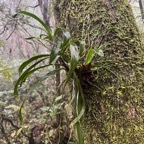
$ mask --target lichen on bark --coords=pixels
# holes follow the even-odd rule
[[[105,56],[102,58],[96,56],[92,64],[97,64],[101,66],[96,69],[93,85],[83,87],[83,91],[85,95],[86,109],[84,116],[84,127],[86,143],[93,144],[140,144],[144,143],[143,133],[144,127],[143,121],[144,115],[144,79],[144,50],[139,31],[137,27],[130,7],[127,0],[56,0],[54,3],[55,16],[57,25],[68,29],[74,38],[86,41],[86,48],[95,48],[100,46],[104,52]]]

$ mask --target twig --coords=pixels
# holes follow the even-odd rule
[[[2,31],[1,33],[0,31],[0,35],[1,35],[5,32],[7,25],[7,24],[1,29]],[[4,30],[2,30],[2,29],[3,29]]]
[[[38,4],[34,6],[27,6],[26,9],[29,8],[34,8],[34,9],[40,5],[41,4]]]
[[[17,24],[17,23],[16,21],[14,28],[10,34],[10,35],[5,39],[8,40],[14,32],[16,28]]]

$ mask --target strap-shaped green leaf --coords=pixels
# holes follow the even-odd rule
[[[86,66],[87,64],[88,66],[89,62],[90,64],[93,59],[96,53],[96,51],[94,49],[90,48],[87,53],[86,58]]]
[[[58,34],[61,32],[63,32],[62,28],[56,28],[56,30],[54,32],[54,37],[59,36]]]
[[[84,136],[81,126],[80,122],[79,122],[75,124],[76,128],[76,132],[78,139],[78,144],[84,144]]]
[[[70,47],[70,39],[68,39],[65,37],[64,36],[61,44],[60,47],[63,53]]]
[[[85,42],[86,41],[80,41],[79,52],[80,50],[80,55],[82,58],[83,53],[84,55]]]
[[[36,71],[43,68],[50,66],[49,64],[47,65],[41,66],[31,70],[32,71],[28,71],[24,78],[24,81],[32,74]]]
[[[97,55],[98,55],[102,57],[104,56],[103,50],[100,48],[96,48],[95,50]]]
[[[42,68],[47,67],[50,65],[45,65],[34,69],[33,68],[37,65],[42,61],[45,59],[47,58],[45,58],[40,60],[34,64],[21,74],[21,75],[17,81],[14,87],[14,95],[17,99],[18,97],[18,86],[24,81],[25,81],[28,76],[33,73],[37,70],[41,69]],[[33,70],[31,70],[32,68]]]
[[[34,14],[26,11],[21,11],[18,13],[23,14],[24,14],[33,18],[39,22],[45,29],[46,30],[48,35],[49,35],[50,40],[52,40],[53,36],[52,38],[52,33],[48,25],[47,25],[39,18]]]
[[[51,63],[55,64],[52,62],[56,62],[55,59],[58,58],[59,52],[59,51],[58,47],[53,47],[51,51],[49,62],[49,64],[53,64]]]
[[[63,53],[70,47],[71,37],[69,32],[65,31],[65,33],[63,30],[63,37],[62,42],[60,46],[61,49]]]
[[[65,62],[66,63],[70,63],[70,59],[71,59],[69,55],[64,53],[60,53],[60,55]]]
[[[28,40],[31,40],[37,38],[35,37],[28,37],[24,39]]]
[[[39,55],[35,56],[24,62],[23,62],[19,68],[19,74],[21,74],[24,68],[30,64],[32,62],[38,59],[45,57],[49,57],[49,55],[47,54],[41,54],[43,55]]]
[[[79,80],[76,74],[74,72],[75,84],[75,89],[74,87],[75,91],[75,96],[76,94],[75,98],[76,96],[75,101],[76,99],[75,108],[75,112],[76,118],[72,121],[71,126],[75,125],[76,126],[76,130],[78,139],[78,143],[80,144],[84,144],[84,136],[82,130],[82,126],[81,128],[82,121],[81,119],[84,114],[85,110],[85,102],[83,93],[81,85]]]
[[[68,74],[67,73],[66,83],[69,81],[73,73],[74,73],[78,63],[79,57],[79,51],[77,46],[73,43],[70,45],[71,58],[70,62],[70,66]]]
[[[104,56],[104,54],[102,50],[103,49],[97,48],[94,49],[90,48],[87,53],[86,58],[86,65],[87,65],[92,62],[93,59],[96,54],[102,57]]]
[[[58,55],[59,55],[59,52],[60,50],[58,37],[57,36],[54,40],[54,42],[53,46],[51,50],[49,62],[49,64],[53,63]]]
[[[77,113],[78,116],[73,120],[72,124],[74,125],[74,124],[76,124],[77,122],[79,122],[83,115],[85,111],[85,108],[82,101],[77,104],[77,108],[79,110],[79,113]],[[79,97],[77,101],[79,101],[80,98]],[[79,96],[80,97],[80,96]]]
[[[75,86],[76,94],[76,115],[77,117],[72,121],[71,125],[73,125],[80,121],[80,120],[83,115],[85,111],[85,102],[83,93],[80,82],[77,76],[76,75],[77,74],[74,74],[75,76],[75,81],[76,79],[75,83],[76,87]]]
[[[22,110],[26,99],[25,99],[22,104],[19,111],[18,115],[21,125],[24,125],[24,122],[22,114]]]

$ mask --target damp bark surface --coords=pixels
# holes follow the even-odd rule
[[[83,128],[85,133],[85,144],[140,144],[144,143],[144,123],[143,125],[144,112],[144,50],[140,34],[135,22],[131,8],[126,0],[56,0],[54,3],[54,8],[57,26],[63,27],[69,30],[72,36],[80,40],[85,40],[86,44],[86,49],[100,47],[104,52],[105,56],[102,58],[96,56],[92,64],[101,65],[95,71],[93,80],[91,85],[83,85],[83,91],[85,96],[86,110],[83,118],[84,122]]]

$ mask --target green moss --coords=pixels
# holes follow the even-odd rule
[[[137,27],[130,7],[127,1],[123,0],[62,0],[57,0],[55,4],[55,14],[57,22],[57,25],[69,29],[73,37],[79,39],[85,40],[87,45],[86,48],[95,47],[101,46],[105,54],[104,58],[95,57],[94,63],[99,63],[102,67],[98,68],[94,79],[93,86],[89,86],[84,88],[85,99],[86,103],[86,110],[84,118],[84,128],[86,135],[86,141],[92,144],[135,144],[133,143],[144,144],[144,126],[143,122],[144,114],[144,101],[143,97],[144,93],[144,50],[142,46],[141,38],[139,31]]]

